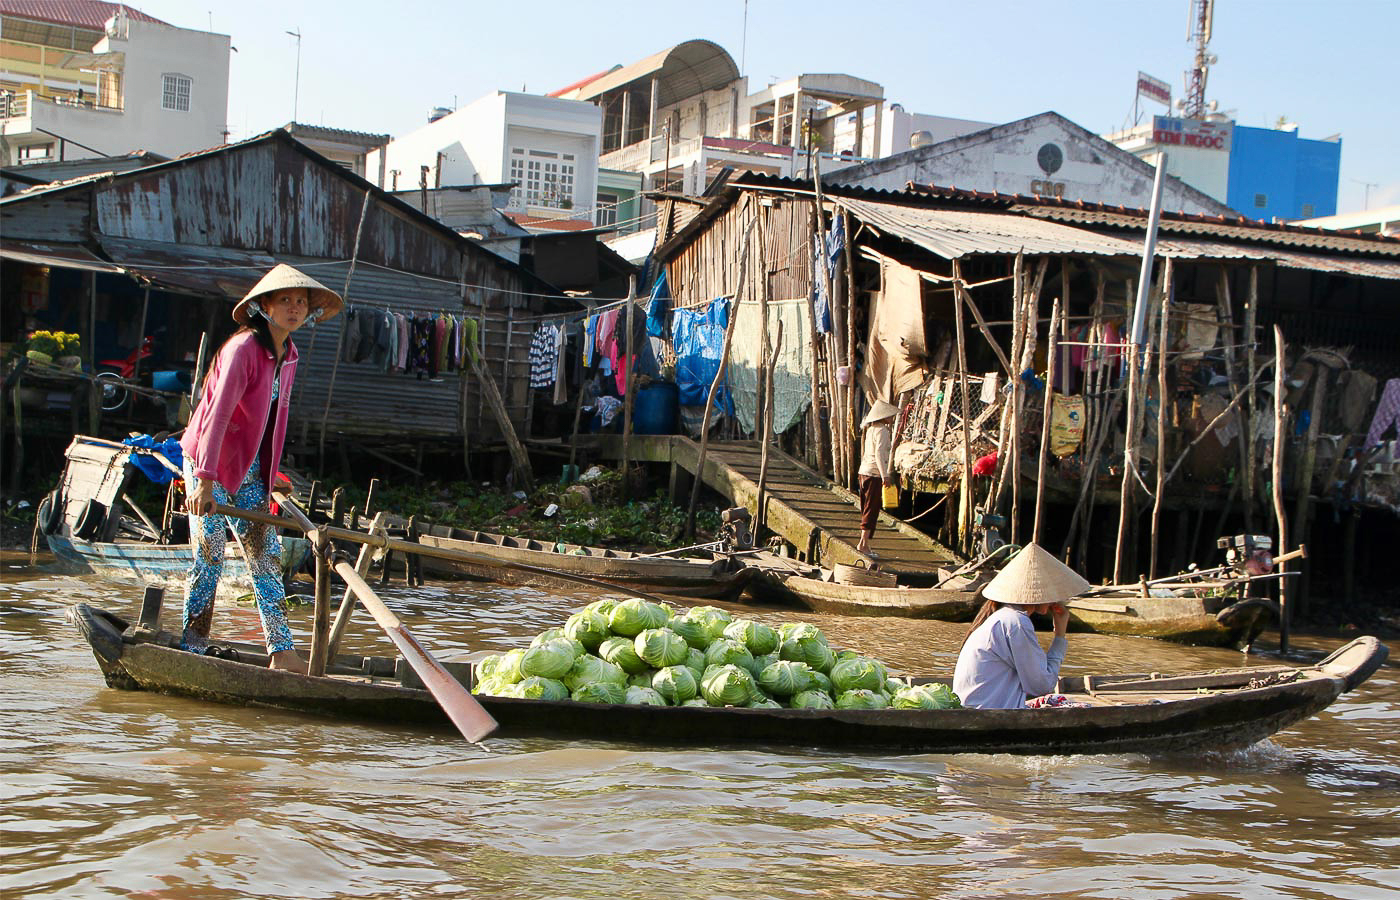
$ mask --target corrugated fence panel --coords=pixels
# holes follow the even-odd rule
[[[323,415],[327,417],[327,434],[374,436],[455,436],[465,428],[473,446],[502,440],[500,431],[474,376],[455,371],[440,373],[437,379],[419,378],[417,373],[386,372],[383,367],[364,362],[335,362],[340,336],[351,320],[344,316],[295,337],[302,359],[293,401],[293,419],[309,423],[310,434],[318,434]],[[499,292],[468,289],[469,302],[463,306],[457,284],[359,264],[347,292],[350,307],[386,310],[408,315],[437,313],[462,314],[480,321],[480,345],[485,366],[497,382],[517,434],[525,434],[528,382],[528,346],[535,325],[528,308],[514,310]],[[344,289],[348,263],[281,257],[339,292]],[[487,300],[487,309],[471,302],[473,296]]]

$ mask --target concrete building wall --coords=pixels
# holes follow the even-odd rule
[[[7,120],[3,130],[16,158],[21,147],[36,144],[54,143],[53,159],[60,153],[58,134],[65,141],[61,149],[65,160],[117,155],[144,150],[171,157],[224,144],[227,117],[230,37],[118,16],[92,50],[96,53],[123,53],[120,108],[102,108],[56,103],[33,96],[27,117]],[[166,109],[163,102],[167,74],[188,83],[188,109]]]
[[[827,181],[886,190],[903,190],[907,183],[1021,195],[1051,196],[1086,202],[1144,208],[1150,204],[1153,170],[1125,152],[1054,113],[1047,113],[833,172]],[[1165,187],[1164,209],[1189,213],[1220,214],[1228,208],[1177,180],[1169,179]]]
[[[1255,218],[1291,220],[1335,215],[1341,151],[1341,139],[1326,141],[1299,138],[1296,131],[1236,126],[1229,168],[1229,203],[1242,213]]]

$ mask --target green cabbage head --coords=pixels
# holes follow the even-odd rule
[[[627,687],[624,703],[634,705],[666,706],[667,702],[657,691],[649,687]]]
[[[641,659],[650,665],[657,668],[683,664],[689,657],[689,646],[682,636],[667,628],[649,628],[639,633],[634,640],[634,648]]]
[[[608,682],[621,685],[626,683],[627,675],[621,668],[601,658],[586,654],[576,659],[571,670],[562,677],[561,681],[571,691],[575,691],[586,684],[596,682]]]
[[[721,638],[712,643],[705,651],[706,670],[711,667],[729,664],[738,665],[751,672],[754,665],[754,658],[747,648],[743,644],[728,638]]]
[[[626,699],[626,690],[623,686],[608,682],[594,682],[582,686],[571,694],[571,699],[575,701],[608,704],[623,704]]]
[[[695,697],[699,690],[698,682],[692,670],[683,665],[663,667],[652,677],[651,686],[671,704],[677,705]]]
[[[576,642],[563,638],[555,638],[546,640],[526,650],[521,660],[520,671],[523,676],[541,676],[547,678],[560,679],[572,669],[575,661],[581,654]]]
[[[608,617],[602,613],[586,608],[569,616],[563,629],[567,636],[579,641],[587,651],[595,651],[600,643],[611,635],[608,625]]]
[[[637,655],[633,638],[617,636],[603,640],[598,649],[598,655],[607,661],[619,667],[629,674],[635,674],[648,668],[648,664]]]
[[[767,625],[746,619],[732,621],[724,630],[724,636],[743,644],[755,657],[773,652],[778,646],[778,636],[776,631]]]
[[[615,634],[633,638],[645,629],[665,627],[672,617],[670,609],[665,606],[638,598],[630,598],[619,603],[609,614],[609,628]]]
[[[816,690],[809,690],[794,695],[791,699],[791,708],[819,709],[831,709],[835,707],[835,703],[827,692]]]
[[[835,708],[840,709],[881,709],[886,708],[888,704],[884,694],[866,689],[858,688],[842,692],[836,699]]]
[[[556,701],[569,699],[570,691],[558,680],[536,676],[529,676],[513,687],[518,697],[525,699],[530,699]]]
[[[746,706],[758,692],[751,673],[745,668],[731,663],[709,667],[706,671],[701,681],[701,694],[711,706]]]
[[[777,697],[789,697],[810,689],[813,682],[811,670],[805,663],[786,661],[778,661],[761,670],[756,681],[765,691]]]
[[[877,660],[861,656],[857,656],[840,660],[833,665],[830,671],[830,678],[835,691],[842,693],[857,689],[863,689],[871,691],[883,691],[888,676],[884,665]]]

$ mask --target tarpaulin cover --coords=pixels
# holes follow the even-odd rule
[[[176,438],[167,438],[158,444],[151,435],[140,435],[125,438],[122,444],[160,454],[168,459],[179,470],[183,465],[183,455],[180,443]],[[141,472],[157,484],[168,484],[173,478],[173,472],[150,455],[145,453],[131,453],[131,460]]]
[[[676,359],[675,379],[680,391],[680,405],[685,406],[703,406],[707,401],[709,389],[719,369],[730,304],[728,298],[717,298],[704,311],[687,309],[675,310],[672,320],[672,338]],[[726,413],[732,413],[732,407],[726,387],[722,382],[716,394],[716,408]]]
[[[669,307],[670,293],[666,273],[663,271],[654,284],[646,312],[646,333],[653,337],[660,337],[664,335],[666,313]]]

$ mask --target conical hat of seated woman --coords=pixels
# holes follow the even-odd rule
[[[1061,603],[1089,589],[1090,585],[1086,580],[1036,543],[1026,545],[1006,564],[983,590],[983,597],[1000,603],[1028,606]]]

